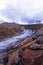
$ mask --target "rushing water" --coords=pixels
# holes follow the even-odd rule
[[[12,38],[6,38],[5,40],[1,41],[0,42],[0,50],[3,49],[4,49],[11,44],[13,44],[13,41],[15,43],[20,40],[24,39],[24,38],[33,34],[32,30],[24,29],[22,33],[20,35],[11,37]]]

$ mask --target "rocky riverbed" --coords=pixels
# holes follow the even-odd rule
[[[32,36],[27,37],[24,39],[20,41],[18,41],[16,45],[11,45],[6,48],[6,52],[0,53],[0,65],[43,65],[43,28],[39,29],[37,29],[34,34],[30,35]]]

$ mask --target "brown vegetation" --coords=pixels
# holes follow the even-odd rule
[[[25,28],[37,30],[38,29],[43,28],[43,24],[31,24],[29,25],[24,25]]]
[[[5,26],[7,25],[3,26],[5,25],[0,25],[0,39],[7,37],[9,37],[15,35],[19,32],[20,32],[21,28],[20,26],[15,26],[17,25],[13,26],[11,25],[7,26],[9,25]]]

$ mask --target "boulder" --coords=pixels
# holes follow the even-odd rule
[[[23,59],[21,55],[23,51],[23,49],[21,47],[18,51],[18,55],[16,56],[14,56],[16,57],[12,60],[11,65],[23,65]]]
[[[6,65],[7,61],[8,63],[8,58],[9,58],[7,54],[5,54],[5,56],[4,54],[0,60],[0,64]]]
[[[26,50],[22,51],[20,56],[21,56],[23,60],[22,63],[25,65],[43,65],[43,50],[38,50],[34,51],[36,50],[24,49]]]
[[[13,59],[11,65],[23,65],[23,62],[21,57],[19,56],[15,59]]]
[[[8,57],[9,59],[8,55],[6,55],[1,59],[3,59],[6,64],[8,61]]]
[[[43,44],[43,36],[39,36],[37,39],[37,41],[41,44]]]
[[[34,40],[30,37],[28,38],[27,38],[19,43],[21,46],[22,46],[31,42],[32,41]]]
[[[6,47],[6,52],[10,52],[8,51],[15,49],[17,47],[14,45],[8,45],[10,46]]]
[[[38,36],[42,36],[43,34],[43,29],[38,29],[40,30],[37,30],[35,35]]]
[[[39,54],[41,55],[36,56],[34,59],[33,65],[43,65],[43,54]]]
[[[36,30],[36,32],[31,36],[34,40],[35,39],[40,36],[43,36],[43,29],[40,29]]]
[[[43,50],[43,44],[39,44],[35,43],[36,44],[32,44],[29,48],[33,50]]]

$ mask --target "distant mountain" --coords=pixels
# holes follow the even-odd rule
[[[16,25],[16,23],[14,22],[10,23],[6,22],[3,22],[2,25]]]

